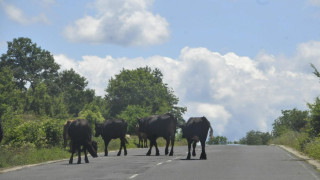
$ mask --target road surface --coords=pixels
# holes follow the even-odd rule
[[[200,148],[197,146],[197,156],[190,160],[185,160],[186,156],[187,147],[175,147],[174,156],[164,156],[164,149],[160,147],[160,156],[154,156],[154,148],[151,156],[144,156],[148,149],[129,149],[127,156],[116,157],[116,152],[110,152],[108,157],[100,156],[94,159],[89,157],[90,164],[85,164],[83,159],[80,165],[77,164],[69,165],[67,160],[49,164],[27,168],[0,174],[0,180],[43,180],[66,179],[70,180],[74,179],[93,180],[123,180],[127,179],[140,180],[242,180],[320,180],[320,173],[307,163],[295,157],[279,147],[275,146],[257,146],[228,145],[224,146],[206,146],[208,160],[199,160],[200,153]],[[74,158],[74,162],[77,162],[77,158]]]

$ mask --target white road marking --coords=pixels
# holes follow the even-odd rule
[[[171,162],[173,160],[168,160],[165,162]]]
[[[161,162],[156,165],[160,165],[164,163],[162,162]]]
[[[133,179],[134,178],[139,175],[137,174],[135,174],[131,176],[130,175],[129,179]]]

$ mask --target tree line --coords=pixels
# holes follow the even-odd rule
[[[95,90],[88,88],[88,82],[86,78],[82,76],[73,69],[61,70],[60,65],[56,63],[52,54],[48,51],[43,49],[30,39],[21,37],[7,43],[8,47],[7,52],[1,55],[0,60],[0,118],[2,121],[4,132],[4,137],[3,144],[14,146],[21,146],[25,145],[39,147],[43,147],[61,145],[62,139],[61,135],[63,123],[68,119],[85,118],[92,125],[96,122],[101,122],[106,119],[117,118],[122,118],[128,122],[128,134],[134,134],[137,118],[169,112],[175,115],[181,123],[183,120],[182,115],[186,112],[187,108],[178,106],[179,99],[168,85],[163,82],[163,73],[157,68],[153,69],[149,67],[141,67],[133,70],[123,69],[117,74],[109,80],[105,90],[105,97],[95,95]]]

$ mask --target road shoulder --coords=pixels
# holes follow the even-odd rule
[[[309,157],[306,155],[290,147],[282,145],[278,145],[276,146],[280,147],[285,150],[297,157],[304,160],[315,167],[319,172],[320,170],[320,161],[314,159]]]

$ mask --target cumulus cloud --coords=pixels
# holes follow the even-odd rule
[[[49,22],[45,14],[42,13],[37,16],[29,17],[23,12],[23,10],[13,5],[8,3],[3,0],[0,0],[0,5],[9,19],[23,25],[28,25],[38,23],[43,23],[48,24]]]
[[[319,42],[308,42],[298,45],[296,55],[289,57],[271,55],[265,52],[260,52],[254,59],[247,57],[239,56],[234,53],[221,54],[204,48],[194,48],[186,47],[181,50],[179,58],[175,59],[169,57],[157,56],[146,58],[137,58],[133,59],[125,58],[114,58],[110,56],[103,57],[91,56],[83,56],[82,60],[78,61],[69,58],[64,55],[56,55],[55,58],[65,69],[73,68],[88,79],[89,83],[89,87],[95,89],[98,95],[104,95],[104,90],[107,86],[110,78],[119,73],[122,68],[131,69],[147,66],[160,68],[164,75],[164,81],[172,87],[175,93],[180,99],[180,106],[188,106],[188,111],[185,115],[186,121],[189,117],[206,116],[212,124],[215,134],[227,136],[231,140],[238,139],[244,136],[249,130],[270,131],[274,120],[281,114],[281,110],[295,108],[302,109],[306,109],[306,102],[313,102],[314,98],[319,95],[320,84],[318,79],[313,75],[310,66],[310,62],[320,68],[320,55],[317,50]]]
[[[169,37],[169,25],[166,19],[157,14],[154,14],[148,10],[154,2],[151,0],[119,0],[115,1],[109,0],[96,0],[93,6],[95,7],[96,12],[95,16],[86,15],[82,18],[75,21],[64,29],[64,34],[67,39],[73,42],[105,43],[108,43],[126,46],[139,46],[159,44],[165,42]]]

